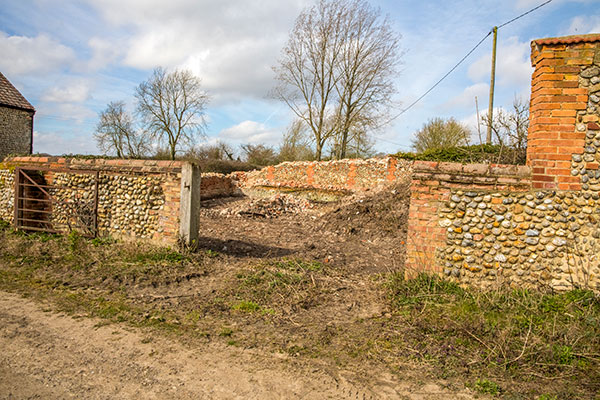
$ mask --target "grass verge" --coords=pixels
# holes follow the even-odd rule
[[[594,292],[578,290],[562,293],[546,293],[522,290],[483,291],[463,288],[435,276],[421,275],[408,281],[399,273],[367,277],[378,281],[375,285],[382,295],[378,300],[386,313],[334,322],[339,296],[349,284],[347,279],[329,266],[308,260],[279,259],[231,265],[228,258],[215,252],[181,253],[173,249],[138,243],[123,243],[105,239],[87,240],[75,234],[64,237],[43,234],[25,235],[0,224],[0,289],[20,293],[52,302],[60,310],[153,329],[182,339],[218,340],[230,345],[255,347],[284,352],[294,356],[314,358],[351,369],[404,371],[415,366],[433,378],[461,382],[481,394],[509,399],[595,399],[600,390],[600,300]],[[166,296],[175,285],[203,290],[202,295]],[[211,281],[224,281],[221,286],[210,289]],[[218,275],[228,268],[232,269],[229,276]],[[344,282],[335,287],[336,278]]]

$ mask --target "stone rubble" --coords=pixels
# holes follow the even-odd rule
[[[267,198],[259,199],[255,199],[232,207],[219,210],[204,209],[200,212],[207,216],[232,217],[248,217],[271,218],[275,218],[286,215],[303,213],[310,209],[314,208],[314,204],[308,200],[295,197],[291,195],[277,194]]]

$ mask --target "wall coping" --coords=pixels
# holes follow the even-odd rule
[[[10,163],[20,165],[41,166],[41,163],[48,167],[60,169],[61,168],[77,170],[86,169],[105,171],[121,171],[151,173],[180,173],[183,165],[186,161],[156,160],[109,159],[90,159],[50,156],[43,156],[39,157],[33,156],[22,156],[18,157],[8,157],[4,159],[4,163]]]
[[[531,170],[530,166],[520,165],[494,164],[493,163],[487,164],[480,163],[478,164],[467,164],[447,162],[423,161],[418,160],[413,163],[412,167],[414,172],[418,172],[439,173],[443,174],[452,173],[457,173],[465,175],[490,176],[505,177],[503,176],[515,177],[523,179],[531,179]]]
[[[531,42],[532,46],[535,45],[542,45],[563,44],[586,43],[596,42],[600,41],[600,34],[596,33],[591,34],[581,35],[573,35],[567,36],[546,38],[536,39]]]

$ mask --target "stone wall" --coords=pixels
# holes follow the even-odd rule
[[[600,290],[600,170],[600,34],[537,40],[532,43],[532,63],[536,70],[533,74],[528,142],[528,165],[531,171],[524,167],[428,164],[414,164],[408,233],[407,267],[410,272],[425,270],[440,272],[462,283],[483,286],[506,284],[520,287],[535,286],[563,290],[575,287],[584,287]]]
[[[14,216],[14,167],[5,163],[0,163],[0,219],[12,223]]]
[[[98,171],[98,229],[100,235],[110,235],[114,237],[133,237],[150,239],[161,242],[176,242],[179,230],[179,210],[182,162],[143,160],[134,160],[74,159],[58,157],[16,157],[7,159],[0,166],[0,218],[12,223],[14,210],[14,168],[18,166],[34,170],[38,168],[50,169],[43,174],[47,184],[59,186],[50,193],[58,200],[67,200],[76,206],[90,201],[95,178],[95,171]],[[68,214],[58,206],[53,211],[52,221],[65,223]]]
[[[7,107],[0,105],[0,162],[9,154],[31,154],[33,125],[33,111],[27,111],[15,108]]]

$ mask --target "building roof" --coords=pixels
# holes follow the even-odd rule
[[[559,44],[589,43],[590,42],[600,42],[600,33],[594,33],[592,34],[567,36],[551,38],[546,38],[533,40],[533,43],[538,45]]]
[[[8,106],[30,111],[35,111],[34,107],[26,100],[23,96],[8,80],[0,71],[0,105]]]

